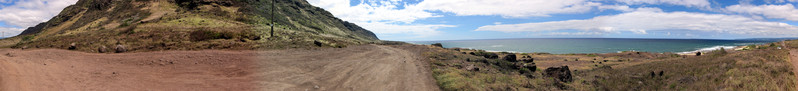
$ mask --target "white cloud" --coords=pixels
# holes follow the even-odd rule
[[[779,37],[793,37],[798,34],[798,27],[784,23],[761,21],[747,17],[736,15],[708,14],[684,12],[666,12],[651,10],[643,10],[624,13],[618,15],[600,16],[584,20],[573,20],[531,23],[496,25],[491,25],[479,27],[476,31],[491,31],[514,32],[536,32],[549,31],[578,30],[584,32],[607,32],[611,33],[624,32],[630,32],[638,34],[647,34],[647,31],[682,31],[705,32],[713,32],[740,35],[758,36]]]
[[[761,5],[757,6],[749,5],[734,5],[726,7],[725,10],[730,12],[747,14],[756,15],[761,15],[768,18],[772,18],[783,19],[793,21],[798,21],[798,9],[791,4],[786,4],[782,5]]]
[[[559,0],[555,1],[545,0],[426,0],[415,5],[409,6],[413,8],[427,10],[450,12],[460,16],[483,15],[498,15],[506,17],[513,17],[513,18],[550,16],[552,14],[560,14],[583,13],[587,12],[593,9],[593,7],[602,5],[600,3],[590,2],[583,0]]]
[[[39,23],[44,22],[56,15],[67,6],[74,4],[78,0],[22,0],[14,2],[14,5],[3,7],[0,10],[0,22],[4,22],[14,26],[27,28],[28,27],[33,26]]]
[[[398,7],[405,3],[397,0],[385,1],[372,1],[369,3],[363,3],[355,5],[350,5],[350,0],[308,0],[308,2],[315,6],[321,7],[330,12],[335,16],[343,20],[354,23],[379,35],[404,34],[408,34],[417,35],[414,37],[423,37],[435,35],[442,33],[436,29],[447,27],[455,27],[451,25],[432,24],[430,25],[416,24],[410,24],[417,20],[434,17],[443,17],[440,15],[436,15],[418,8],[405,6],[402,8]]]
[[[711,3],[707,0],[616,0],[616,1],[634,5],[639,4],[667,4],[676,5],[680,5],[688,7],[708,8],[709,8]]]
[[[572,32],[574,33],[570,32],[553,32],[551,33],[544,34],[542,35],[551,36],[591,36],[604,35],[608,33],[603,32]]]
[[[17,1],[9,0],[3,0],[2,3],[14,3],[14,5],[6,6],[0,6],[0,21],[12,27],[0,27],[0,32],[6,33],[6,35],[16,35],[20,33],[25,28],[29,27],[34,26],[39,23],[44,22],[56,15],[67,6],[74,4],[78,0],[21,0]]]
[[[350,0],[308,0],[308,2],[314,5],[325,9],[333,14],[337,17],[347,21],[354,22],[382,22],[386,21],[391,22],[397,22],[410,23],[415,21],[415,20],[433,17],[441,17],[440,15],[436,15],[417,8],[410,8],[398,9],[402,2],[398,1],[379,1],[371,3],[362,3],[357,5],[351,6],[350,4]]]
[[[1,27],[0,27],[0,37],[9,37],[17,35],[21,33],[24,29],[18,28]]]
[[[438,28],[454,27],[456,26],[451,25],[444,25],[440,24],[436,25],[399,25],[379,22],[375,23],[363,23],[357,24],[367,29],[372,30],[380,30],[378,31],[372,31],[378,34],[394,34],[409,33],[417,36],[412,36],[414,37],[426,37],[440,34],[441,32],[436,30],[440,29]]]

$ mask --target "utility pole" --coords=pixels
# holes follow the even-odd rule
[[[275,19],[275,15],[276,15],[274,12],[275,8],[276,10],[275,6],[276,0],[271,0],[273,1],[272,4],[271,14],[272,18],[271,21],[273,22],[269,25],[271,25],[270,37],[274,37],[274,31],[275,21],[274,23]]]

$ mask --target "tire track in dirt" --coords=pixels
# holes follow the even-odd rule
[[[422,61],[417,60],[417,55],[407,51],[386,46],[372,45],[359,47],[353,50],[337,51],[332,50],[328,51],[323,50],[319,51],[303,51],[285,50],[288,51],[295,51],[291,53],[283,51],[266,52],[262,54],[266,61],[261,61],[262,71],[266,73],[263,86],[271,90],[284,90],[288,91],[305,90],[332,90],[336,91],[343,90],[368,91],[383,91],[387,90],[406,91],[422,91],[437,90],[438,88],[428,71],[430,69],[424,67]],[[302,56],[290,56],[292,55],[304,55]]]

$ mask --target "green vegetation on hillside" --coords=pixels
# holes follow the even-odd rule
[[[49,21],[27,30],[20,37],[5,39],[5,41],[11,41],[20,38],[25,41],[5,42],[1,45],[10,45],[14,48],[61,48],[66,49],[70,44],[75,43],[78,51],[95,52],[97,48],[104,46],[111,46],[122,45],[127,47],[132,51],[179,50],[216,49],[272,49],[320,47],[343,47],[350,45],[365,44],[379,42],[378,38],[371,32],[351,23],[338,19],[322,9],[311,5],[303,0],[277,0],[275,9],[270,6],[274,3],[270,0],[82,0],[73,5],[68,7]],[[270,36],[271,25],[275,25],[275,36]],[[275,10],[275,24],[271,24],[272,16],[271,10]]]

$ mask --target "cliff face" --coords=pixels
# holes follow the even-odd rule
[[[66,7],[61,13],[48,21],[26,30],[20,35],[21,41],[13,47],[51,48],[64,48],[73,43],[80,46],[75,50],[90,51],[99,47],[121,45],[129,46],[134,50],[146,51],[151,50],[182,50],[205,49],[271,49],[309,47],[317,46],[324,47],[343,47],[347,45],[372,43],[380,41],[373,33],[354,24],[339,19],[323,9],[311,5],[305,0],[260,0],[80,0],[74,5]],[[274,37],[270,33],[272,22],[274,16]]]

